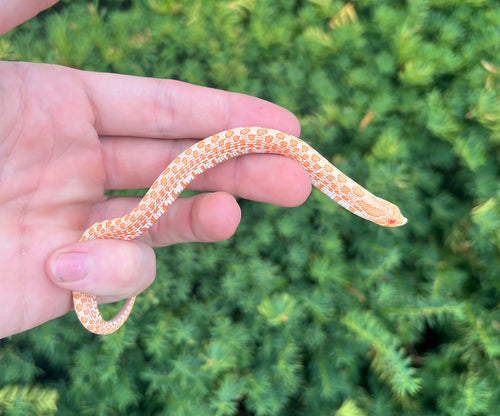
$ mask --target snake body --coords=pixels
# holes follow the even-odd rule
[[[80,241],[96,239],[115,239],[130,240],[135,239],[155,223],[193,179],[208,169],[233,157],[251,153],[270,153],[283,155],[291,158],[300,163],[310,175],[312,184],[340,205],[356,215],[386,227],[394,227],[404,225],[407,221],[397,206],[372,194],[344,174],[304,141],[298,138],[276,130],[258,127],[246,127],[227,130],[204,139],[186,150],[170,163],[155,181],[135,209],[125,216],[96,223],[85,231]],[[129,298],[116,317],[109,321],[105,321],[100,314],[96,297],[87,293],[73,292],[74,307],[80,321],[85,328],[96,334],[108,334],[114,332],[125,322],[131,311],[135,298]]]

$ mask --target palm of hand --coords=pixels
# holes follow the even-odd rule
[[[2,140],[0,146],[1,167],[0,180],[1,209],[0,215],[4,237],[1,241],[0,260],[2,267],[2,279],[0,283],[1,322],[14,321],[14,328],[30,327],[65,313],[71,306],[70,293],[53,284],[45,275],[45,262],[50,253],[64,245],[77,241],[83,229],[87,226],[95,204],[102,200],[106,177],[98,134],[94,127],[92,105],[80,82],[67,71],[61,71],[47,66],[27,67],[7,64],[0,67],[1,91],[0,128]]]

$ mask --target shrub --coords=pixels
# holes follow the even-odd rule
[[[345,172],[385,198],[397,203],[409,219],[408,226],[392,230],[382,229],[346,213],[317,191],[300,208],[286,209],[241,200],[244,218],[237,234],[228,241],[215,244],[185,244],[158,250],[157,281],[140,297],[128,323],[113,336],[96,337],[80,329],[73,314],[0,342],[0,414],[57,414],[254,415],[491,415],[500,413],[500,232],[499,156],[500,132],[499,68],[500,6],[484,0],[336,1],[193,0],[103,1],[66,1],[0,39],[0,58],[60,63],[82,69],[171,78],[260,96],[293,110],[301,119],[304,137]]]

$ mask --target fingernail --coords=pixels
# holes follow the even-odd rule
[[[88,269],[88,257],[87,253],[77,252],[66,252],[58,255],[55,261],[54,269],[54,275],[58,280],[67,282],[81,280],[87,275]]]

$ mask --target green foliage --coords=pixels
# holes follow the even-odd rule
[[[165,77],[261,96],[293,110],[301,119],[304,137],[343,170],[376,193],[398,204],[410,221],[406,227],[393,230],[383,229],[349,215],[316,190],[302,208],[286,209],[242,201],[243,221],[235,237],[223,243],[182,245],[158,250],[158,274],[155,284],[139,298],[131,318],[117,334],[98,338],[85,332],[72,315],[0,342],[0,414],[53,414],[57,414],[255,415],[492,415],[500,413],[500,149],[500,5],[484,0],[339,1],[179,0],[65,2],[0,38],[0,58],[64,64],[82,69]]]
[[[18,415],[53,415],[57,409],[57,393],[54,389],[31,386],[22,387],[8,385],[0,389],[0,413],[11,416]]]

